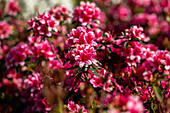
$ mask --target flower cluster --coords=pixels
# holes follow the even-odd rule
[[[5,59],[6,63],[6,67],[9,69],[11,67],[21,65],[19,66],[24,66],[25,65],[25,61],[24,60],[27,56],[28,55],[33,53],[29,50],[29,49],[27,44],[21,43],[16,46],[10,49],[10,50],[6,56]]]
[[[6,7],[6,9],[9,15],[16,16],[18,12],[19,13],[21,11],[21,7],[19,6],[19,2],[15,0],[11,0]]]
[[[26,25],[24,21],[19,19],[15,16],[6,15],[5,10],[2,10],[0,26],[2,30],[0,28],[0,64],[1,72],[0,81],[0,100],[4,101],[0,105],[0,111],[5,112],[45,113],[50,112],[71,113],[69,112],[80,113],[97,112],[120,113],[124,112],[129,113],[160,112],[169,112],[170,92],[170,55],[168,50],[161,50],[152,43],[152,37],[167,37],[163,44],[168,43],[169,37],[168,31],[169,27],[168,22],[163,17],[168,14],[167,7],[168,9],[167,0],[163,0],[159,2],[151,0],[145,0],[141,1],[129,0],[122,5],[120,0],[95,0],[98,4],[87,2],[80,2],[80,5],[75,8],[72,15],[65,7],[56,6],[47,13],[39,14],[28,22],[28,30],[32,31],[32,33],[25,32]],[[108,6],[103,8],[106,12],[102,13],[97,6]],[[97,21],[104,22],[106,19],[106,25]],[[122,35],[119,33],[123,30]],[[8,6],[3,6],[2,9]],[[150,8],[148,6],[155,6]]]
[[[119,108],[120,109],[124,111],[126,111],[130,113],[143,113],[144,111],[144,107],[142,103],[139,99],[138,97],[130,96],[127,95],[127,97],[123,96],[125,95],[119,94],[121,95],[116,95],[117,98],[115,99],[114,100],[112,96],[114,95],[107,95],[105,102],[108,103],[110,103],[114,106],[118,106]],[[108,113],[121,113],[120,110],[118,110],[114,108],[110,108],[108,111]]]
[[[37,42],[36,41],[33,43],[34,42],[30,42],[31,49],[33,53],[34,58],[33,59],[34,62],[37,58],[42,57],[43,57],[50,60],[54,60],[55,56],[54,52],[52,51],[48,41],[46,39],[45,41]],[[34,39],[32,40],[36,39],[34,37],[30,37],[30,40]],[[55,50],[56,52],[58,51],[56,50]]]
[[[93,30],[91,29],[89,29],[85,27],[77,27],[76,29],[72,29],[70,33],[69,35],[68,33],[68,47],[74,47],[76,43],[77,44],[81,44],[79,45],[84,44],[88,44],[92,46],[96,46],[97,44],[95,41],[97,36],[95,34]]]
[[[101,16],[101,10],[93,3],[91,3],[87,1],[86,3],[84,2],[80,2],[80,6],[77,6],[74,10],[73,17],[74,15],[73,19],[76,21],[80,22],[81,25],[84,26],[90,25],[94,27],[94,28],[98,27],[98,22],[100,22]]]
[[[105,13],[106,17],[106,24],[105,28],[102,28],[106,31],[110,31],[114,30],[116,32],[115,33],[119,34],[132,25],[140,25],[145,28],[145,34],[151,37],[151,39],[154,43],[155,45],[159,47],[159,49],[163,49],[168,48],[170,51],[170,45],[167,43],[165,42],[169,42],[170,39],[168,38],[170,37],[168,32],[170,29],[169,22],[169,12],[168,14],[169,8],[169,4],[168,0],[163,0],[159,1],[155,0],[127,0],[126,3],[122,2],[122,0],[118,1],[113,0],[108,3],[108,1],[105,1],[101,0],[97,2],[100,4],[100,8],[104,10],[103,11],[107,12]]]
[[[27,105],[27,106],[24,111],[25,113],[36,112],[34,111],[39,112],[46,112],[47,109],[47,111],[51,109],[48,106],[45,98],[43,99],[41,98],[42,92],[41,94],[41,90],[43,86],[43,84],[41,84],[41,78],[42,76],[38,73],[31,73],[33,74],[29,75],[28,76],[25,80],[24,78],[23,87],[23,92],[21,93],[22,97],[21,99],[23,103]],[[29,94],[26,92],[30,92]]]
[[[57,27],[59,23],[60,22],[56,21],[56,19],[54,17],[48,14],[45,13],[41,15],[40,13],[37,17],[31,19],[28,23],[30,27],[28,27],[28,30],[33,30],[34,35],[36,38],[40,38],[41,39],[45,37],[51,37],[52,35],[52,31],[57,32],[56,26]]]
[[[0,29],[1,27],[0,32],[0,38],[1,40],[5,38],[8,38],[10,34],[14,33],[13,32],[12,27],[5,21],[1,21],[0,24]]]
[[[84,113],[88,113],[88,111],[83,107],[85,106],[81,106],[77,104],[76,105],[73,101],[69,101],[67,106],[69,110],[75,113],[83,112]]]
[[[66,58],[71,59],[69,60],[75,62],[73,63],[74,65],[78,64],[81,67],[85,66],[85,64],[91,65],[92,64],[96,64],[96,60],[94,59],[97,54],[95,48],[94,50],[94,46],[98,45],[97,44],[97,42],[95,41],[97,38],[97,36],[96,36],[94,31],[91,29],[89,29],[85,27],[77,27],[77,29],[72,29],[69,35],[68,36],[68,42],[67,47],[71,47],[71,50],[66,54]]]
[[[57,6],[54,8],[50,9],[49,14],[55,18],[56,20],[61,21],[70,21],[70,13],[67,8],[58,6]]]
[[[141,40],[146,42],[149,41],[149,37],[148,39],[143,32],[142,34],[143,31],[143,28],[141,27],[138,28],[137,26],[133,26],[128,30],[126,30],[126,37],[130,39],[128,40]]]
[[[95,58],[96,54],[96,52],[93,46],[92,48],[90,45],[77,45],[77,46],[76,48],[72,50],[67,53],[66,58],[67,58],[71,59],[69,60],[74,62],[73,65],[74,65],[78,64],[80,68],[81,67],[84,67],[86,63],[87,64],[89,65],[94,64],[96,64],[96,60],[92,58]]]

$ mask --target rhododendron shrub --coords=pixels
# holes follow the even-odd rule
[[[140,25],[145,28],[145,34],[148,36],[150,36],[152,42],[161,49],[166,49],[167,47],[169,51],[170,50],[170,46],[168,42],[169,42],[170,38],[168,31],[170,30],[169,22],[169,9],[170,9],[168,0],[160,0],[162,1],[154,0],[128,0],[124,2],[123,0],[115,1],[117,0],[96,0],[96,2],[100,7],[102,12],[103,10],[105,13],[106,26],[102,26],[105,31],[110,31],[114,30],[116,34],[119,34],[125,30],[123,29],[126,29],[132,26],[133,25]]]
[[[1,72],[0,81],[0,111],[4,112],[45,113],[49,112],[64,113],[88,113],[95,112],[120,113],[124,112],[131,113],[158,112],[169,112],[170,104],[170,55],[168,50],[159,50],[158,47],[151,43],[151,35],[159,24],[157,16],[149,13],[145,14],[134,15],[129,6],[124,4],[112,9],[114,15],[108,15],[112,12],[101,12],[101,9],[94,3],[80,1],[80,5],[75,8],[72,13],[65,7],[56,6],[43,14],[39,14],[29,20],[27,27],[24,23],[20,26],[18,24],[24,21],[14,18],[21,10],[18,5],[18,2],[13,0],[6,5],[7,8],[17,13],[11,13],[9,19],[1,21],[3,28],[0,33],[0,64]],[[130,0],[136,7],[143,7],[147,9],[151,5],[156,6],[150,12],[155,12],[160,13],[160,9],[155,5],[159,3],[150,0],[138,1]],[[113,24],[103,26],[105,16],[112,16],[115,25],[122,25],[120,28],[115,30]],[[110,2],[114,3],[114,1],[108,0],[95,0],[98,6],[101,2],[108,7]],[[133,21],[135,25],[129,26],[128,22],[132,20],[132,15],[137,19]],[[148,28],[137,23],[139,17],[141,20],[139,23],[152,25]],[[167,11],[166,0],[160,4],[165,8],[162,10]],[[165,21],[162,27],[167,26]],[[151,27],[153,32],[148,32]],[[127,25],[124,30],[124,22]],[[26,27],[30,34],[26,33]],[[7,14],[4,10],[3,14]],[[142,20],[147,16],[147,19]]]

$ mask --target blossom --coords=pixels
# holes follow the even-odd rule
[[[131,18],[131,10],[128,8],[130,7],[124,6],[123,5],[119,7],[118,12],[119,16],[122,21],[129,21]]]
[[[8,38],[10,34],[14,33],[13,32],[12,27],[5,21],[1,21],[0,24],[0,29],[1,27],[0,32],[0,38],[1,40],[5,38]]]
[[[96,64],[96,60],[94,59],[97,54],[93,46],[92,48],[90,45],[77,45],[76,48],[75,48],[71,50],[66,54],[66,58],[68,58],[72,61],[74,65],[79,65],[79,67],[81,67],[85,66],[85,64],[91,65],[92,64]]]
[[[151,2],[151,0],[134,0],[132,1],[136,4],[134,5],[140,6],[144,6],[145,7],[150,6]]]
[[[41,39],[45,37],[51,37],[52,35],[52,31],[57,32],[57,27],[59,23],[60,22],[56,21],[54,17],[49,15],[50,14],[43,13],[42,15],[40,14],[36,17],[31,19],[28,23],[29,25],[28,30],[33,30],[34,35],[36,38],[40,38]]]
[[[23,90],[21,94],[22,98],[22,102],[28,106],[24,109],[24,112],[26,113],[35,112],[35,111],[39,112],[43,112],[42,111],[46,113],[46,112],[50,110],[52,108],[48,107],[48,105],[46,99],[47,98],[43,98],[43,100],[41,96],[42,94],[42,89],[43,85],[41,83],[41,79],[42,75],[38,73],[31,73],[33,74],[29,74],[24,80],[23,85]],[[31,93],[28,93],[29,92]]]
[[[141,32],[143,32],[143,28],[142,27],[132,26],[131,28],[126,30],[126,34],[127,38],[131,39],[132,40],[137,40],[135,39],[140,40],[147,42],[148,40],[149,42],[149,38],[146,37],[144,33]]]
[[[92,46],[96,46],[97,44],[95,41],[97,38],[95,34],[92,29],[89,29],[85,27],[77,27],[76,29],[72,29],[70,32],[70,34],[68,34],[68,45],[66,46],[70,47],[73,46],[74,48],[75,44],[90,44]]]
[[[19,66],[24,66],[25,65],[25,61],[24,60],[27,56],[28,55],[33,53],[29,50],[29,49],[27,44],[21,43],[19,43],[19,44],[10,49],[10,51],[8,53],[5,58],[6,63],[6,67],[9,69],[11,67],[21,65]]]
[[[14,0],[11,0],[7,5],[7,7],[6,8],[9,14],[14,16],[18,15],[16,14],[21,11],[21,7],[19,6],[19,2]]]
[[[139,100],[139,98],[131,96],[130,96],[128,100],[126,105],[128,110],[131,112],[129,113],[143,113],[144,109],[142,102]]]
[[[48,41],[46,39],[45,41],[37,42],[34,43],[31,48],[34,56],[35,56],[33,60],[34,60],[40,57],[43,57],[50,60],[54,60],[55,57],[56,59],[56,57],[50,46]],[[55,51],[57,52],[56,48]]]
[[[78,6],[74,9],[73,18],[74,20],[80,22],[82,26],[91,25],[95,28],[98,27],[98,23],[94,21],[99,21],[101,17],[100,18],[101,13],[100,9],[94,4],[96,3],[90,3],[88,0],[86,3],[82,1],[80,2],[80,6]]]
[[[49,14],[55,18],[56,20],[61,21],[66,21],[64,20],[70,21],[70,13],[67,8],[62,6],[62,7],[57,6],[54,8],[50,9]]]
[[[94,76],[91,80],[90,78],[90,83],[92,84],[94,88],[98,87],[102,87],[103,83],[102,85],[102,80],[99,78]]]
[[[84,113],[88,113],[88,110],[85,109],[84,106],[79,105],[74,103],[73,101],[69,101],[67,105],[67,106],[69,110],[74,112],[75,113],[79,113],[80,111]]]

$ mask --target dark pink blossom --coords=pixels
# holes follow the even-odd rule
[[[118,10],[119,18],[123,21],[130,21],[131,19],[131,10],[128,8],[130,7],[124,6],[123,5],[119,7]]]
[[[52,51],[48,41],[46,39],[45,41],[37,42],[34,43],[31,48],[34,56],[36,57],[32,59],[34,60],[40,57],[43,57],[50,60],[54,60],[55,57],[56,59],[56,57],[53,51]],[[55,48],[56,52],[57,52],[57,51]]]
[[[66,54],[66,58],[67,58],[71,59],[69,60],[72,61],[74,65],[79,65],[79,67],[81,67],[85,66],[85,64],[91,65],[92,64],[96,64],[97,61],[94,59],[97,54],[93,46],[92,48],[90,45],[77,45],[76,48],[75,48],[71,50]]]
[[[151,2],[153,1],[151,0],[134,0],[132,1],[136,4],[134,5],[140,6],[144,6],[145,7],[150,6]]]
[[[96,21],[99,21],[101,17],[100,18],[101,10],[94,4],[96,3],[90,3],[89,1],[85,2],[81,1],[80,4],[80,6],[77,6],[74,10],[73,17],[74,15],[73,19],[76,21],[80,22],[80,23],[82,26],[91,25],[95,28],[98,27],[98,22]]]
[[[19,6],[19,2],[15,0],[11,0],[7,5],[6,9],[9,15],[11,15],[16,16],[18,12],[19,13],[21,11],[21,7]]]
[[[97,44],[95,41],[97,38],[95,34],[92,29],[89,29],[85,27],[77,27],[77,29],[72,29],[70,33],[69,35],[68,33],[68,45],[67,43],[68,47],[74,46],[73,47],[76,45],[74,44],[88,44],[92,46],[96,46]]]
[[[70,13],[67,8],[62,6],[62,7],[57,6],[54,8],[50,9],[49,14],[52,16],[57,20],[62,22],[63,21],[70,21],[71,17],[70,19]]]
[[[99,78],[94,76],[91,80],[90,78],[90,83],[92,84],[94,88],[98,87],[102,87],[103,83],[102,85],[102,80]]]
[[[143,28],[142,27],[132,26],[131,28],[126,30],[126,35],[128,39],[133,40],[141,40],[146,42],[150,40],[148,39],[150,38],[146,37],[144,33],[141,32],[143,32]]]
[[[41,39],[45,37],[50,37],[52,36],[52,32],[57,32],[57,30],[58,32],[57,27],[59,23],[54,17],[48,14],[44,13],[41,15],[40,14],[36,17],[31,19],[28,23],[29,25],[28,30],[33,30],[34,35],[33,33],[33,35],[37,38],[40,38]]]
[[[9,69],[11,67],[21,65],[19,66],[24,66],[25,65],[25,61],[24,60],[27,56],[28,55],[32,54],[32,53],[29,49],[27,44],[21,43],[19,43],[19,44],[10,49],[9,53],[6,55],[5,59],[6,63],[6,67]]]

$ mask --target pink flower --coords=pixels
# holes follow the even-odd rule
[[[76,108],[76,104],[72,101],[69,101],[68,104],[68,109],[71,111],[75,111],[77,107]]]
[[[1,45],[0,43],[0,61],[2,59],[4,55],[8,52],[9,48],[6,44]]]
[[[8,54],[6,55],[5,59],[6,63],[6,67],[9,69],[11,67],[21,65],[22,66],[26,65],[25,64],[24,60],[27,56],[28,55],[33,53],[29,50],[28,45],[27,45],[23,43],[19,43],[19,44],[15,46],[11,49],[10,50]]]
[[[102,80],[99,78],[94,76],[91,80],[90,78],[90,83],[92,84],[94,88],[98,87],[102,87],[103,83],[102,85]]]
[[[41,15],[39,13],[38,17],[32,18],[28,23],[29,25],[28,30],[33,30],[34,35],[33,33],[33,35],[37,38],[40,38],[41,39],[45,37],[50,37],[52,36],[52,32],[57,32],[57,27],[59,23],[59,22],[54,19],[54,17],[48,14],[45,14],[45,13]]]
[[[136,97],[130,96],[126,105],[128,110],[129,111],[131,112],[129,113],[143,113],[144,109],[142,102]]]
[[[16,14],[21,11],[21,9],[18,2],[19,1],[11,0],[8,4],[6,8],[9,14],[14,16],[18,15]]]
[[[151,87],[149,86],[150,87],[143,86],[142,87],[138,87],[135,89],[139,94],[140,92],[139,98],[140,96],[140,99],[144,102],[148,100],[150,98],[151,98],[150,94],[152,91]]]
[[[96,7],[95,3],[90,3],[88,0],[85,4],[85,2],[80,2],[80,6],[77,6],[74,10],[73,17],[74,15],[73,19],[76,21],[80,22],[82,26],[91,25],[95,28],[98,27],[98,22],[95,21],[99,21],[101,17],[100,18],[101,13],[100,9],[97,7]]]
[[[32,75],[28,75],[28,79],[27,77],[24,81],[24,87],[27,88],[37,88],[39,84],[41,81],[41,75],[38,73],[33,73]]]
[[[129,21],[131,18],[131,10],[128,8],[130,7],[124,6],[123,5],[118,8],[118,12],[119,16],[122,21]]]
[[[45,41],[37,42],[35,42],[33,46],[31,48],[33,53],[35,57],[35,59],[34,60],[40,57],[43,57],[50,60],[54,60],[55,57],[56,59],[56,57],[52,50],[51,49],[51,48],[48,41],[46,39]],[[57,53],[57,50],[56,51]]]
[[[147,15],[148,22],[149,26],[150,26],[154,27],[152,26],[158,26],[159,24],[158,18],[156,14],[155,13],[153,14]]]
[[[126,35],[128,39],[133,40],[137,40],[135,39],[140,40],[142,40],[146,42],[149,41],[149,37],[148,39],[143,32],[142,34],[143,31],[143,28],[142,27],[132,26],[131,28],[126,30]]]
[[[42,100],[42,89],[43,85],[41,83],[41,79],[42,75],[38,73],[33,73],[29,75],[28,74],[27,78],[24,79],[23,86],[23,90],[21,94],[22,98],[22,102],[26,104],[28,106],[24,109],[24,113],[37,112],[41,112],[48,113],[46,112],[52,109],[49,107],[48,106],[48,102],[47,104],[46,98],[43,98]],[[29,92],[31,93],[28,93]]]
[[[63,7],[56,6],[55,8],[50,9],[49,14],[55,18],[56,20],[61,21],[66,21],[64,20],[70,21],[70,13],[67,8]]]
[[[80,111],[84,113],[88,113],[88,110],[85,109],[84,106],[79,105],[74,103],[73,101],[69,101],[67,105],[68,109],[71,111],[75,113],[79,113]]]
[[[143,75],[145,80],[148,81],[153,81],[153,76],[151,72],[150,71],[148,72],[144,72]]]
[[[134,0],[132,1],[136,4],[134,5],[140,6],[144,6],[145,7],[150,6],[152,0]]]
[[[81,67],[85,66],[85,64],[91,65],[92,64],[96,64],[96,60],[94,59],[96,55],[97,55],[95,50],[93,46],[92,48],[90,45],[77,45],[76,48],[75,48],[71,50],[66,54],[66,58],[68,58],[72,61],[74,65],[79,65],[79,67]]]
[[[77,29],[72,29],[70,33],[69,35],[68,33],[68,45],[66,46],[70,47],[73,46],[74,48],[75,44],[90,44],[91,46],[95,46],[98,44],[95,42],[96,36],[92,29],[89,29],[85,27],[77,27]]]
[[[8,38],[10,34],[14,33],[13,32],[12,27],[5,21],[1,21],[0,24],[0,29],[1,27],[0,32],[0,38],[1,40],[5,38]]]
[[[48,63],[49,67],[52,67],[54,69],[62,69],[62,67],[58,60],[52,60],[48,62],[49,64]]]
[[[137,24],[143,25],[147,23],[147,18],[148,20],[147,15],[149,14],[143,13],[138,13],[140,14],[135,14],[132,19],[132,23],[135,24],[136,24],[139,25]]]

